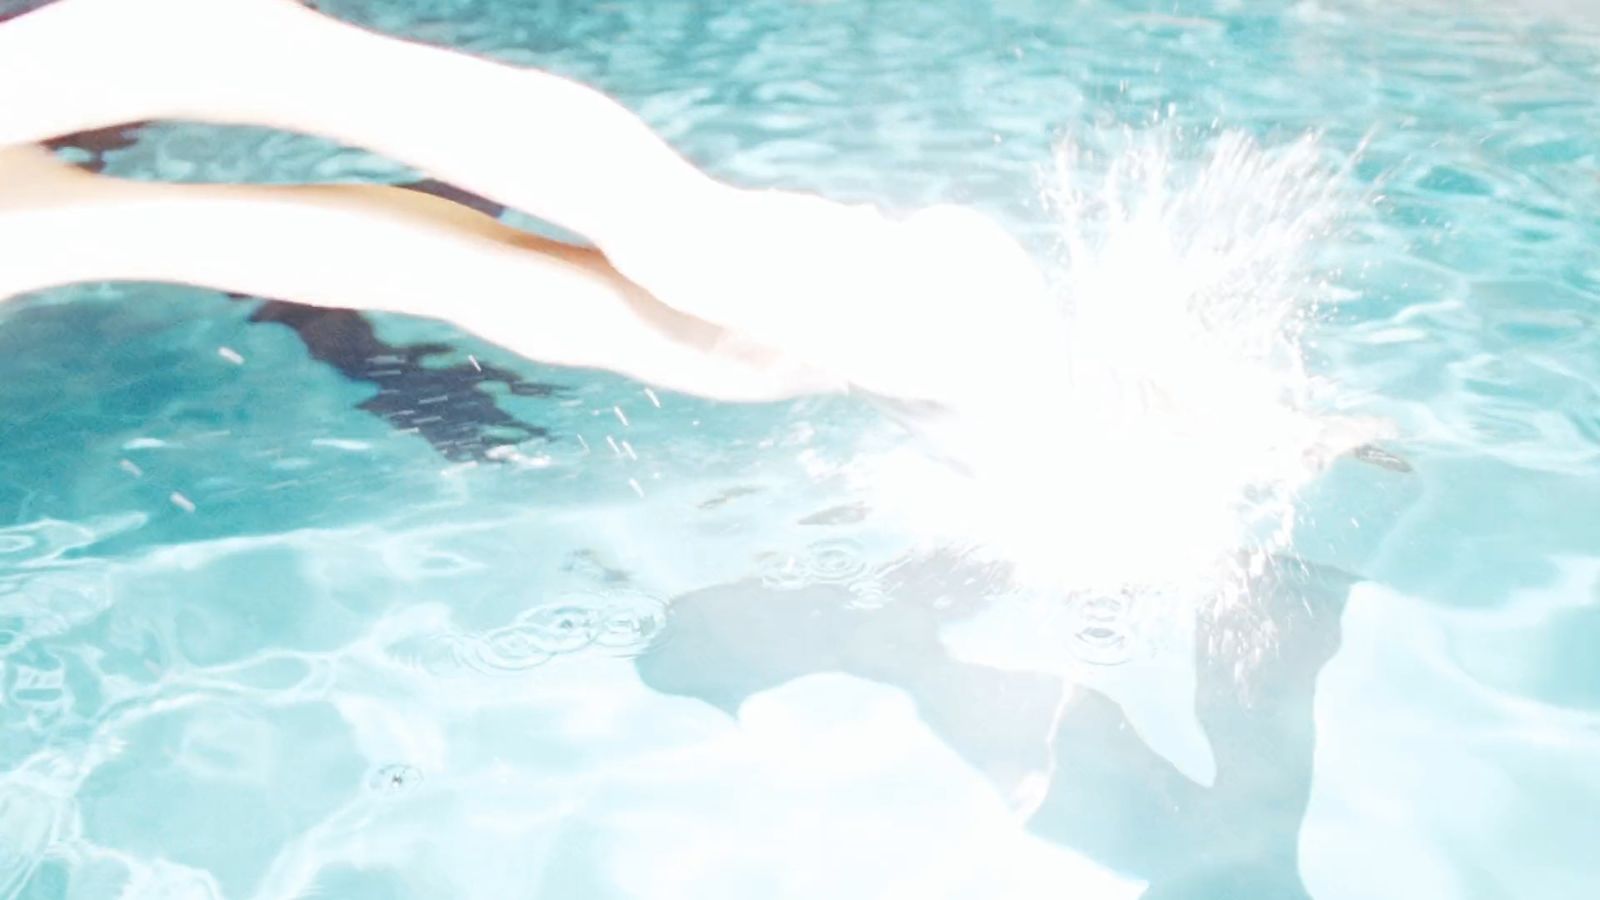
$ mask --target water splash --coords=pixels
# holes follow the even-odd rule
[[[1242,547],[1259,556],[1285,549],[1293,538],[1295,496],[1332,456],[1374,439],[1373,426],[1329,414],[1331,390],[1304,367],[1305,335],[1326,295],[1315,255],[1354,206],[1345,174],[1311,137],[1270,149],[1241,134],[1223,133],[1197,139],[1160,127],[1149,131],[1094,134],[1098,152],[1073,142],[1061,146],[1046,192],[1060,229],[1054,281],[1059,296],[1064,336],[1027,383],[996,385],[977,414],[961,417],[959,442],[972,478],[950,478],[937,490],[898,461],[872,474],[892,505],[913,510],[918,523],[982,545],[1015,564],[1021,579],[1073,594],[1117,596],[1130,589],[1199,596],[1243,582],[1230,574]],[[996,340],[977,348],[972,368],[1031,343]],[[1015,360],[994,369],[1016,372]]]

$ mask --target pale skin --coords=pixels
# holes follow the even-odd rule
[[[176,185],[128,181],[88,174],[61,163],[42,148],[23,146],[0,150],[0,247],[6,248],[0,271],[0,298],[77,282],[111,280],[179,283],[319,305],[442,318],[528,358],[558,365],[611,370],[655,386],[735,402],[771,400],[841,388],[829,375],[662,304],[617,273],[597,251],[551,241],[510,227],[450,201],[395,188],[348,185],[306,186]]]
[[[0,148],[123,122],[164,119],[263,125],[326,137],[382,153],[428,174],[580,234],[597,249],[582,250],[528,236],[445,201],[374,187],[283,188],[133,184],[67,171],[32,151],[14,148],[0,157],[0,237],[24,264],[0,274],[0,296],[72,281],[126,279],[188,283],[316,304],[386,310],[444,319],[535,360],[618,371],[654,384],[721,399],[755,400],[850,388],[951,406],[981,405],[987,388],[973,385],[975,371],[996,378],[1048,362],[1056,322],[1031,261],[1005,230],[970,210],[941,206],[903,219],[801,193],[746,190],[719,181],[696,169],[627,109],[588,87],[548,74],[376,35],[281,0],[64,0],[0,26]],[[967,367],[950,364],[955,346],[969,358],[987,335],[1004,350]]]

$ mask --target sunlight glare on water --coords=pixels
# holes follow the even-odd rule
[[[1338,417],[1335,393],[1306,374],[1302,334],[1324,298],[1315,249],[1362,201],[1312,136],[1269,148],[1240,133],[1193,135],[1158,125],[1063,143],[1044,186],[1059,223],[1059,250],[1052,269],[1066,323],[1068,377],[1005,385],[979,415],[964,417],[945,433],[974,465],[970,479],[897,460],[873,472],[891,507],[905,509],[941,536],[965,539],[1017,566],[1025,581],[1055,589],[1113,593],[1130,588],[1203,595],[1226,583],[1241,549],[1259,557],[1290,547],[1296,494],[1336,455],[1379,435],[1378,424]],[[1015,342],[995,341],[996,353],[1012,352]]]

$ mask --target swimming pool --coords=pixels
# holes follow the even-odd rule
[[[1305,340],[1306,366],[1336,384],[1341,408],[1393,422],[1392,458],[1344,459],[1295,497],[1296,543],[1252,578],[1252,605],[1196,615],[1194,598],[1023,596],[996,556],[940,540],[871,461],[899,464],[904,441],[874,410],[844,399],[720,407],[601,375],[519,361],[483,342],[427,322],[311,312],[173,287],[79,287],[0,309],[0,897],[1588,897],[1600,878],[1600,39],[1593,23],[1558,10],[1422,2],[318,2],[328,12],[387,31],[576,75],[621,97],[701,165],[736,180],[902,206],[953,200],[1000,215],[1047,260],[1060,259],[1049,166],[1063,140],[1100,172],[1134,148],[1158,146],[1185,192],[1224,134],[1289,147],[1308,131],[1334,172],[1339,224],[1320,231],[1304,263],[1326,305]],[[158,125],[99,136],[68,151],[113,173],[168,179],[413,181],[414,175],[363,153],[251,129]],[[1143,544],[1118,544],[1159,569],[1173,535],[1147,519]],[[1166,471],[1100,472],[1109,482],[1177,489]],[[1175,470],[1195,448],[1167,448],[1142,459]]]

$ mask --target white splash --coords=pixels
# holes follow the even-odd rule
[[[1344,173],[1329,164],[1313,138],[1266,150],[1240,134],[1222,134],[1194,147],[1170,131],[1122,135],[1125,147],[1105,158],[1062,146],[1049,194],[1061,228],[1058,278],[1066,335],[1054,359],[1042,360],[1031,383],[995,386],[978,415],[962,414],[957,441],[974,477],[945,479],[932,488],[926,467],[914,473],[901,459],[872,476],[891,508],[913,510],[920,527],[972,542],[1014,563],[1025,581],[1071,591],[1215,588],[1241,557],[1284,549],[1292,538],[1295,496],[1333,455],[1373,438],[1372,428],[1321,413],[1323,388],[1304,369],[1301,339],[1323,293],[1313,269],[1315,246],[1333,232],[1351,201],[1344,195]],[[996,355],[1027,344],[994,341]]]

